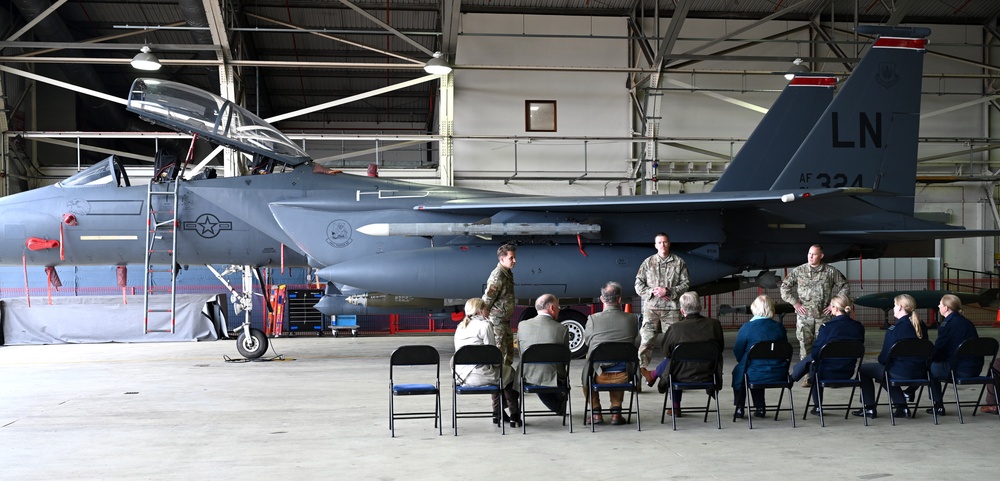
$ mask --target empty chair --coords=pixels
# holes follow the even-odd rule
[[[975,416],[980,405],[987,385],[993,385],[995,390],[998,385],[998,373],[992,367],[1000,346],[1000,342],[993,338],[972,338],[966,340],[960,345],[955,353],[956,362],[952,363],[953,366],[960,365],[959,359],[966,358],[983,360],[987,369],[985,374],[979,373],[973,376],[962,376],[953,368],[950,373],[950,381],[946,381],[942,392],[947,389],[949,382],[954,384],[956,407],[958,411],[961,423],[964,424],[964,417],[962,411],[962,407],[974,406],[973,415]],[[976,401],[964,401],[960,399],[958,386],[966,385],[982,385]]]
[[[440,435],[442,434],[440,390],[440,357],[438,352],[434,347],[427,345],[408,345],[400,347],[393,351],[390,357],[389,388],[390,386],[389,413],[389,428],[394,438],[395,419],[433,419]],[[434,411],[419,411],[397,412],[394,399],[398,396],[419,396],[422,395],[433,395],[435,399]],[[433,370],[434,383],[396,383],[397,370],[402,367],[412,367],[420,371],[420,375],[429,377]],[[418,373],[408,373],[399,377],[411,378]]]
[[[585,401],[584,419],[592,419],[591,414],[601,414],[610,412],[610,409],[593,408],[591,404],[591,398],[598,396],[600,392],[608,392],[623,391],[629,393],[629,398],[626,422],[631,422],[634,402],[635,408],[637,430],[641,430],[638,400],[638,350],[633,343],[621,342],[605,342],[594,347],[589,356],[589,362],[587,366],[586,387],[587,395]],[[626,382],[616,383],[597,383],[598,370],[603,366],[611,366],[610,369],[623,369],[626,374]],[[595,424],[591,421],[591,430],[595,431]]]
[[[931,358],[934,352],[934,344],[927,339],[904,339],[893,344],[887,356],[884,372],[883,386],[889,393],[889,408],[891,424],[895,426],[896,410],[908,417],[915,417],[924,388],[929,387],[932,381],[930,373],[930,366]],[[902,392],[902,387],[918,387],[912,408],[908,407]],[[937,412],[932,410],[934,423],[938,424]],[[876,406],[881,395],[880,391],[875,401]],[[901,399],[903,407],[897,406]],[[899,368],[906,365],[906,369]]]
[[[858,370],[865,353],[864,342],[856,340],[839,340],[830,342],[824,345],[814,360],[810,369],[813,379],[810,390],[811,397],[807,401],[803,419],[809,414],[810,401],[815,400],[817,405],[816,409],[821,421],[821,425],[825,427],[825,410],[845,408],[845,420],[849,416],[855,392],[861,385]],[[851,388],[848,404],[838,404],[824,403],[823,399],[825,388],[846,388]],[[863,414],[865,426],[869,425],[867,413]]]
[[[453,360],[452,378],[454,383],[452,409],[452,423],[454,435],[458,434],[457,422],[458,418],[491,418],[498,415],[492,410],[482,410],[460,411],[458,407],[458,395],[471,395],[482,394],[499,396],[500,406],[499,412],[502,413],[504,408],[504,398],[502,394],[502,378],[500,374],[503,362],[503,358],[500,349],[493,345],[467,345],[460,348],[455,354]],[[470,385],[459,375],[460,366],[491,366],[495,368],[496,377],[493,383],[478,385]],[[498,423],[501,428],[501,434],[505,434],[505,427],[502,421]]]
[[[703,422],[707,422],[708,415],[711,411],[711,403],[714,397],[718,428],[721,429],[721,414],[719,408],[718,395],[721,383],[719,360],[720,353],[718,344],[714,341],[702,341],[698,342],[683,342],[676,345],[671,353],[669,364],[667,368],[667,391],[664,396],[664,402],[661,414],[661,423],[663,423],[668,409],[668,402],[672,397],[674,408],[670,410],[672,419],[672,427],[676,431],[676,419],[679,415],[680,399],[681,393],[686,390],[705,390],[707,394],[707,400],[704,408],[693,409],[685,408],[683,412],[694,413],[704,413]],[[692,370],[700,374],[692,376],[689,374]]]
[[[569,380],[567,374],[565,384],[552,386],[527,383],[525,376],[525,366],[533,364],[548,364],[559,365],[568,374],[572,354],[568,347],[562,344],[549,343],[533,344],[521,353],[518,370],[520,379],[521,399],[522,432],[526,434],[526,417],[557,416],[562,418],[563,425],[566,425],[567,418],[569,418],[569,431],[572,432],[571,400]],[[548,409],[528,410],[528,399],[526,394],[557,395],[565,395],[566,404],[561,412],[553,412]]]
[[[743,375],[744,379],[743,383],[745,392],[746,410],[749,428],[753,429],[753,418],[757,414],[750,414],[750,400],[754,399],[754,412],[771,410],[775,411],[774,420],[778,419],[780,412],[785,411],[790,412],[793,429],[795,425],[794,403],[792,393],[793,381],[788,373],[791,363],[793,348],[788,341],[762,341],[754,344],[747,353],[746,360],[747,365]],[[778,369],[784,371],[783,379],[755,380],[753,374],[755,372],[754,365],[765,361],[774,361],[783,366]],[[780,389],[779,399],[776,405],[768,405],[764,399],[763,392],[768,389]],[[789,407],[783,409],[781,406],[786,389],[788,391]],[[754,390],[760,390],[757,396],[753,396]]]

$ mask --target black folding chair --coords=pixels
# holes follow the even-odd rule
[[[992,366],[997,354],[1000,343],[996,339],[979,337],[965,340],[956,350],[952,366],[958,365],[958,360],[964,358],[983,358],[987,369],[985,375],[967,376],[959,376],[954,369],[951,370],[950,383],[954,385],[956,404],[960,419],[960,423],[964,424],[964,417],[962,411],[962,407],[974,406],[973,417],[978,410],[987,385],[993,385],[997,389],[1000,375]],[[960,400],[958,387],[966,385],[982,385],[981,390],[975,402]],[[945,381],[942,393],[947,389],[949,381]],[[1000,401],[996,404],[1000,407]]]
[[[925,387],[929,387],[932,380],[930,373],[930,366],[931,358],[934,352],[934,344],[926,339],[905,339],[896,342],[890,349],[884,369],[884,378],[881,383],[887,391],[892,388],[915,387],[919,388],[916,394],[914,404],[908,417],[914,418],[919,407],[920,400]],[[891,372],[896,364],[902,361],[913,361],[919,363],[923,368],[922,375],[900,378],[893,376]],[[895,427],[895,411],[896,407],[893,403],[891,394],[889,397],[889,408],[891,424]],[[936,410],[932,410],[935,425],[939,424]],[[881,395],[880,389],[874,403],[878,405]]]
[[[825,410],[845,408],[845,420],[850,415],[854,394],[861,384],[858,370],[865,353],[864,342],[856,340],[831,341],[823,347],[814,360],[814,378],[810,390],[810,397],[807,402],[803,417],[804,421],[809,413],[809,407],[815,393],[817,394],[819,415],[821,422],[821,426],[825,427]],[[846,388],[851,387],[849,401],[845,404],[837,404],[823,403],[824,390],[830,388]],[[823,376],[824,367],[842,363],[848,363],[852,364],[850,377],[841,378]],[[867,412],[862,410],[864,417],[864,425],[868,426]]]
[[[543,343],[530,346],[521,354],[518,369],[520,380],[522,428],[522,433],[526,434],[526,417],[558,416],[562,418],[563,426],[569,418],[569,433],[573,431],[572,423],[570,385],[568,377],[570,363],[573,355],[567,346],[554,343]],[[550,386],[530,384],[525,379],[525,365],[532,364],[552,364],[561,366],[566,375],[565,385]],[[557,394],[565,393],[567,405],[563,414],[555,413],[547,409],[537,410],[527,410],[527,394]]]
[[[755,343],[748,352],[746,358],[746,365],[744,371],[744,388],[746,392],[745,410],[750,429],[753,428],[753,417],[750,413],[751,395],[751,389],[781,389],[777,405],[772,405],[754,406],[754,408],[767,410],[771,408],[775,410],[774,420],[777,421],[780,412],[785,411],[790,412],[793,428],[796,427],[794,405],[792,393],[793,381],[788,373],[792,359],[793,347],[786,341],[764,341]],[[778,381],[762,381],[756,382],[749,379],[750,368],[755,364],[766,360],[778,361],[782,364],[785,378]],[[790,408],[781,408],[785,390],[788,392]],[[734,413],[733,422],[736,418]]]
[[[629,392],[629,401],[626,421],[630,423],[634,401],[637,429],[641,431],[638,400],[638,387],[640,383],[638,371],[638,351],[633,343],[625,342],[605,342],[596,346],[590,354],[590,361],[587,367],[587,388],[588,396],[586,396],[584,418],[592,420],[592,415],[609,413],[611,409],[591,409],[591,396],[597,396],[600,392],[623,391]],[[626,375],[626,381],[622,383],[614,383],[600,384],[596,381],[598,370],[602,365],[623,364]],[[591,422],[592,433],[595,431],[594,423]]]
[[[499,396],[500,402],[500,414],[504,409],[504,397],[502,393],[502,374],[503,359],[500,349],[493,345],[468,345],[460,348],[455,354],[453,360],[452,378],[454,383],[452,408],[453,416],[452,423],[454,435],[458,434],[457,419],[480,418],[493,417],[492,404],[489,411],[476,410],[466,411],[459,411],[457,399],[459,395],[495,394]],[[465,380],[460,378],[458,372],[458,366],[493,366],[496,370],[497,377],[495,383],[477,386],[464,385]],[[505,425],[500,419],[501,434],[505,434]]]
[[[427,345],[407,345],[398,348],[391,353],[390,360],[389,385],[390,389],[389,408],[389,428],[394,438],[395,419],[434,419],[440,435],[442,434],[440,387],[440,357],[438,352],[434,347]],[[435,410],[430,412],[426,411],[416,412],[396,412],[394,402],[395,396],[417,396],[420,395],[435,395]],[[400,367],[412,367],[414,366],[421,367],[433,366],[435,379],[434,383],[414,383],[396,384],[395,379],[395,371]],[[428,369],[425,369],[420,373],[424,373]]]
[[[668,367],[668,390],[665,394],[663,409],[661,413],[661,425],[664,421],[668,403],[674,391],[699,390],[704,390],[708,393],[705,407],[691,410],[684,408],[684,412],[704,413],[703,422],[707,422],[708,416],[711,411],[711,402],[714,397],[716,406],[714,411],[717,415],[718,426],[721,430],[721,415],[718,398],[718,387],[722,380],[718,378],[719,348],[717,343],[713,341],[702,341],[700,342],[680,343],[675,346],[670,356],[670,361]],[[685,379],[674,374],[680,367],[687,364],[704,364],[704,370],[712,372],[711,380],[695,379]],[[676,431],[676,419],[678,415],[678,409],[671,409],[672,427]]]

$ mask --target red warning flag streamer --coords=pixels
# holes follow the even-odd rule
[[[24,278],[25,294],[27,305],[30,309],[31,306],[29,286],[28,281],[26,265],[26,253],[22,253],[22,261],[24,274]]]
[[[120,266],[116,266],[116,274],[117,284],[122,290],[123,304],[127,305],[126,286],[127,288],[127,266],[123,265],[118,265]]]
[[[56,271],[54,266],[46,266],[45,270],[47,278],[47,289],[48,301],[49,305],[52,305],[52,290],[53,286],[57,292],[59,288],[62,287],[61,281]]]
[[[59,229],[60,237],[59,242],[60,256],[60,260],[65,260],[64,249],[65,242],[64,237],[64,225],[73,226],[77,225],[77,220],[74,214],[69,213],[65,213],[62,217],[62,221],[60,224]]]

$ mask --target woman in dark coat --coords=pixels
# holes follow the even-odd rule
[[[876,363],[865,363],[860,367],[861,389],[861,398],[864,411],[860,410],[851,412],[856,416],[877,417],[875,402],[875,380],[883,381],[885,374],[885,365],[888,360],[889,351],[896,342],[908,339],[926,339],[926,328],[915,313],[916,303],[914,298],[906,294],[895,296],[893,314],[896,319],[895,324],[887,329],[882,348]],[[898,359],[894,364],[891,373],[895,378],[917,378],[926,376],[927,366],[918,360],[912,359]],[[894,406],[898,406],[894,414],[898,417],[908,417],[909,411],[901,387],[889,387],[888,391]]]
[[[774,319],[774,304],[765,294],[757,297],[750,307],[753,317],[741,327],[736,338],[733,350],[738,363],[734,366],[732,382],[734,393],[734,404],[736,408],[736,417],[743,418],[745,414],[746,392],[744,384],[744,372],[752,382],[786,381],[788,374],[787,367],[782,360],[756,360],[747,372],[747,355],[751,347],[757,342],[774,341],[787,341],[786,327]],[[763,389],[752,389],[751,395],[755,408],[754,417],[766,417]]]
[[[802,360],[794,367],[792,375],[794,381],[798,381],[808,373],[812,376],[816,376],[814,357],[820,354],[824,346],[829,342],[843,340],[857,340],[863,342],[865,334],[864,326],[852,318],[850,314],[853,310],[853,303],[847,296],[837,295],[832,298],[830,305],[833,317],[821,327],[812,348],[811,353]],[[852,376],[855,365],[853,360],[837,360],[837,362],[824,363],[820,376],[826,378],[844,378]],[[822,387],[814,386],[812,390],[813,400],[817,407],[822,394]],[[813,414],[818,414],[818,408],[813,408]]]

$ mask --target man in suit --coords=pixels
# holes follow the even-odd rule
[[[668,387],[667,374],[671,373],[679,379],[695,382],[710,381],[715,375],[716,393],[721,389],[722,371],[722,353],[724,349],[724,340],[720,321],[700,315],[701,303],[697,293],[689,290],[680,296],[680,310],[683,317],[668,330],[663,340],[663,349],[666,357],[646,379],[650,387],[659,376],[657,387],[660,393],[665,393]],[[714,371],[706,369],[706,365],[702,363],[679,363],[671,365],[669,357],[679,343],[711,341],[718,345],[719,357]],[[674,391],[671,395],[673,402],[672,409],[679,414],[682,391]],[[671,414],[671,410],[667,409],[667,414]]]
[[[591,354],[597,345],[606,342],[622,342],[635,343],[638,333],[638,318],[633,314],[621,311],[621,284],[611,281],[602,288],[600,298],[604,307],[601,312],[589,316],[584,334],[584,341],[589,347],[586,366],[583,370],[582,386],[585,395],[591,395],[591,404],[595,413],[590,420],[584,419],[585,425],[588,421],[597,424],[604,423],[603,416],[599,412],[601,405],[598,393],[588,393],[587,380]],[[628,382],[625,363],[601,365],[594,381],[598,384],[616,384]],[[625,391],[609,391],[611,406],[611,424],[616,425],[627,424],[621,412]]]
[[[518,323],[518,346],[521,357],[529,347],[536,344],[555,343],[569,346],[569,333],[567,328],[557,321],[559,309],[558,299],[552,294],[544,294],[535,301],[535,308],[538,314],[536,317]],[[529,364],[523,366],[523,373],[526,383],[531,384],[549,386],[568,386],[568,373],[565,366],[552,364]],[[566,397],[565,393],[552,394],[548,393],[538,393],[539,398],[548,409],[560,415],[565,415]]]

